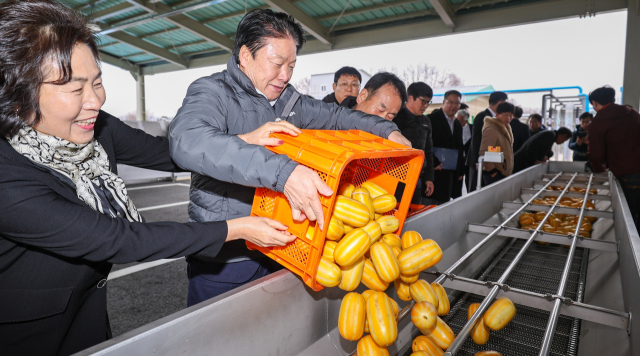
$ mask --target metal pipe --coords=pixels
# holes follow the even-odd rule
[[[482,174],[483,170],[484,156],[480,156],[478,160],[478,171],[479,173],[477,175],[477,190],[480,190],[482,187]]]
[[[566,285],[568,280],[571,267],[581,226],[583,220],[589,193],[593,177],[593,173],[591,173],[578,220],[578,223],[572,237],[572,241],[565,265],[557,293],[557,295],[562,297],[565,291]],[[562,301],[560,298],[556,298],[553,309],[550,315],[543,341],[539,356],[547,356],[550,350],[558,319]]]
[[[567,86],[565,87],[558,87],[540,88],[522,89],[502,90],[502,92],[509,93],[529,93],[549,91],[558,90],[572,90],[574,89],[579,91],[579,95],[583,93],[583,89],[579,86]],[[478,92],[466,92],[460,93],[463,95],[485,95],[493,93],[495,91],[480,91]],[[440,94],[434,94],[434,96],[444,96],[444,93]]]
[[[445,356],[453,356],[458,352],[469,335],[478,320],[488,308],[500,291],[500,285],[495,285],[459,333],[446,351]],[[503,273],[496,283],[502,285],[508,278],[511,273],[522,258],[529,247],[533,242],[543,226],[552,213],[554,209],[559,203],[564,193],[567,192],[572,182],[579,173],[575,173],[564,189],[562,193],[547,213],[531,236]],[[540,190],[546,189],[546,186]]]

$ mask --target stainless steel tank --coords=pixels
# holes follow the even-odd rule
[[[633,327],[633,311],[640,310],[640,241],[618,182],[611,175],[592,175],[585,173],[583,164],[568,162],[552,162],[547,165],[538,165],[459,199],[408,219],[404,229],[418,231],[426,238],[435,239],[444,251],[443,260],[420,277],[429,281],[439,280],[447,290],[451,301],[451,312],[444,318],[458,336],[448,351],[450,355],[472,355],[479,350],[492,348],[504,355],[640,355],[640,327]],[[327,288],[317,293],[308,288],[292,273],[281,271],[213,299],[159,320],[84,351],[80,355],[351,355],[357,344],[340,338],[337,325],[341,297],[346,293],[336,288]],[[472,302],[484,302],[482,308],[488,306],[493,298],[506,295],[516,303],[518,313],[508,327],[492,333],[488,345],[479,348],[467,336],[466,306]],[[591,240],[517,229],[516,222],[521,211],[547,210],[597,218]],[[578,197],[584,194],[561,191],[547,191],[543,187],[552,185],[569,187],[593,187],[598,193],[587,198],[596,200],[596,209],[551,207],[527,204],[534,197],[549,195]],[[399,339],[388,349],[391,355],[408,355],[413,338],[420,334],[407,317],[399,321]],[[398,300],[392,286],[388,292],[403,308],[409,304]],[[556,244],[538,245],[534,240]]]

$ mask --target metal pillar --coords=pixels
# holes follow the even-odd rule
[[[632,106],[637,109],[640,107],[640,41],[637,40],[640,36],[640,0],[628,0],[628,11],[625,56],[624,79],[623,83],[624,87],[622,104],[627,104]]]
[[[138,73],[135,74],[134,77],[136,80],[137,111],[136,120],[139,121],[146,121],[146,109],[145,86],[145,77],[143,73],[142,68],[139,68]]]

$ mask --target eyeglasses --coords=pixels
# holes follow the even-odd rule
[[[428,105],[432,104],[432,101],[427,101],[427,100],[420,97],[417,98],[422,102],[422,105]]]
[[[455,107],[457,107],[461,106],[461,102],[456,102],[450,101],[445,99],[444,101]]]
[[[338,86],[343,89],[346,89],[350,87],[353,88],[358,89],[360,88],[360,84],[354,84],[356,83],[351,84],[347,83],[342,83],[338,84]]]

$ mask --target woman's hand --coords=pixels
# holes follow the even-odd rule
[[[264,146],[278,146],[283,144],[283,141],[277,138],[269,137],[272,133],[286,133],[297,137],[302,131],[293,125],[285,121],[280,121],[278,122],[268,122],[257,129],[249,133],[238,135],[239,138],[250,144]]]
[[[295,240],[296,236],[286,231],[288,227],[277,221],[268,218],[260,217],[245,217],[227,221],[228,229],[227,241],[231,241],[241,239],[251,242],[261,247],[283,246]]]

